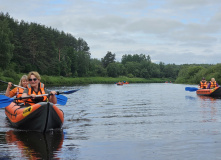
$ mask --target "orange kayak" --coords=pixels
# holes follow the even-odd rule
[[[213,89],[199,89],[196,91],[197,95],[207,96],[216,97],[221,97],[221,87],[217,87]]]
[[[5,113],[8,119],[12,126],[18,129],[24,130],[28,130],[42,132],[47,132],[50,130],[63,127],[62,126],[64,121],[64,115],[62,110],[61,110],[55,105],[51,103],[45,102],[41,102],[29,107],[22,107],[13,102],[9,105],[10,106],[5,107]]]

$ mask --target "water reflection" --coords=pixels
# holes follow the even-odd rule
[[[59,159],[57,153],[61,150],[64,138],[64,136],[63,131],[53,131],[46,133],[33,132],[19,131],[18,131],[11,130],[6,132],[5,138],[10,150],[13,150],[15,153],[15,150],[19,150],[18,152],[22,154],[20,156],[25,158],[32,159]],[[13,158],[17,158],[19,157],[18,153],[17,155],[12,155],[9,157]]]
[[[185,96],[186,99],[191,100],[196,100],[196,97],[190,96]]]
[[[207,96],[196,96],[200,99],[199,103],[200,101],[200,107],[203,109],[201,110],[202,116],[202,122],[216,122],[217,120],[217,109],[216,105],[219,100],[219,99],[213,97]]]

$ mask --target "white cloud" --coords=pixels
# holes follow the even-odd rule
[[[0,0],[0,10],[5,13],[8,12],[13,19],[23,20],[27,22],[34,22],[70,33],[77,38],[81,36],[89,45],[91,54],[93,58],[103,58],[108,50],[116,54],[117,59],[120,61],[123,54],[146,54],[151,56],[152,61],[159,62],[180,64],[187,63],[220,63],[220,46],[221,24],[221,12],[220,14],[221,5],[220,0],[143,0],[79,0],[26,0]]]

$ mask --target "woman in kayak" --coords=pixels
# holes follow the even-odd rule
[[[27,87],[27,89],[25,89],[22,95],[22,97],[32,96],[31,97],[33,98],[26,99],[22,99],[24,100],[26,105],[31,105],[35,104],[39,102],[47,102],[47,101],[51,102],[55,104],[57,103],[57,99],[55,95],[56,93],[56,91],[49,91],[46,89],[45,88],[44,84],[40,82],[41,78],[38,72],[32,71],[33,72],[29,72],[28,77],[29,83]],[[36,95],[41,95],[44,94],[50,94],[49,99],[48,96],[38,96]]]
[[[211,80],[207,87],[207,89],[211,89],[217,87],[219,87],[218,83],[215,81],[215,78],[211,78]]]
[[[10,98],[16,96],[16,98],[18,98],[22,96],[24,89],[25,88],[27,88],[28,83],[28,79],[27,75],[23,75],[20,80],[19,85],[20,86],[22,87],[16,87],[10,91],[10,90],[13,85],[11,82],[8,82],[8,86],[6,90],[5,96],[10,97]],[[23,100],[18,100],[15,102],[19,103],[23,103]]]

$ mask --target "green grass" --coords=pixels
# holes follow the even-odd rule
[[[116,78],[108,77],[84,77],[72,78],[56,77],[42,76],[42,80],[41,81],[46,84],[55,85],[69,85],[86,84],[110,84],[115,83],[121,81],[126,81],[130,83],[163,83],[166,81],[171,81],[170,79],[158,78],[152,78],[148,79],[140,78],[136,78],[120,77]]]
[[[142,78],[137,78],[119,77],[115,78],[109,77],[80,77],[74,78],[58,76],[53,76],[41,75],[41,82],[48,85],[70,85],[89,84],[113,84],[120,81],[120,82],[125,81],[126,81],[130,83],[163,83],[166,81],[175,81],[171,79],[161,78],[152,78],[148,79]],[[0,75],[0,79],[4,81],[9,82],[9,81],[17,85],[20,79],[21,78],[12,79],[14,78],[1,76]],[[19,74],[15,77],[20,77],[24,74]],[[3,87],[6,88],[7,86],[7,84],[1,84],[5,86]]]

